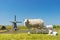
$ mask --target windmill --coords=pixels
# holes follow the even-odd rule
[[[17,29],[17,23],[21,23],[23,22],[16,21],[16,14],[14,17],[14,21],[9,21],[13,23],[13,27],[16,32]]]

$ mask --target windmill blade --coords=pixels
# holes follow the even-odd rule
[[[16,23],[21,23],[23,22],[16,21]]]
[[[9,21],[12,22],[14,21]]]
[[[9,21],[12,23],[21,23],[23,22],[17,21]]]
[[[14,17],[14,21],[16,21],[16,14]]]
[[[16,21],[9,21],[12,23],[16,23]]]

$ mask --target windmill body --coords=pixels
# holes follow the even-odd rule
[[[14,17],[14,21],[10,21],[13,23],[13,27],[16,32],[17,29],[17,23],[22,23],[17,21],[16,20],[16,14]]]

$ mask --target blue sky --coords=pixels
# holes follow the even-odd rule
[[[0,25],[8,25],[12,24],[8,21],[13,21],[14,19],[14,15],[18,16],[17,17],[17,20],[20,21],[22,21],[23,23],[24,19],[29,18],[27,19],[32,18],[38,18],[43,19],[46,25],[51,24],[53,24],[60,25],[60,0],[0,0]],[[20,25],[23,24],[22,22]]]

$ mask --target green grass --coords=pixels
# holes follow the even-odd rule
[[[47,34],[29,34],[29,35],[26,33],[19,33],[7,34],[0,34],[0,40],[60,40],[60,28],[54,28],[56,32],[57,30],[58,34],[57,36],[51,36]],[[28,28],[23,27],[19,27],[21,31],[23,28],[24,30]],[[10,30],[10,27],[6,28],[8,29],[9,28]]]
[[[31,34],[29,35],[25,33],[21,33],[23,34],[0,34],[0,40],[60,40],[60,35],[56,36],[50,36],[46,34]]]
[[[58,33],[58,35],[56,36],[50,36],[47,34],[29,34],[29,35],[26,33],[20,33],[16,34],[18,33],[10,34],[0,34],[0,40],[60,40],[60,28],[56,28],[56,30]]]

